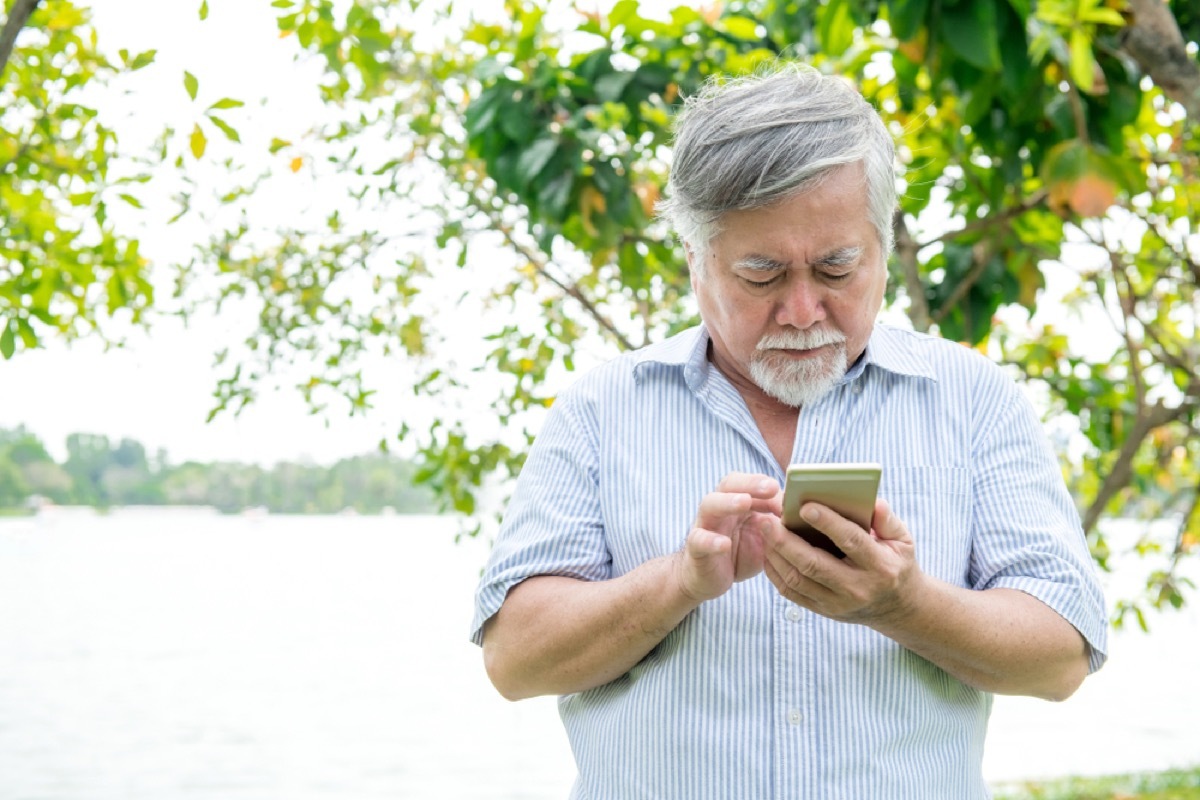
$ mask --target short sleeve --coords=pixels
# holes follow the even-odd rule
[[[470,640],[482,645],[482,627],[499,609],[511,588],[525,579],[540,575],[568,576],[584,580],[604,580],[611,576],[611,556],[605,540],[598,490],[598,441],[594,417],[586,401],[576,392],[570,390],[559,397],[547,417],[543,430],[535,441],[520,474],[493,549],[476,592]]]
[[[1095,564],[1088,550],[1076,508],[1064,484],[1057,460],[1031,404],[1014,384],[1001,394],[998,407],[985,412],[991,423],[975,445],[971,465],[974,494],[972,513],[972,550],[969,580],[975,589],[1009,588],[1028,593],[1053,609],[1077,629],[1090,646],[1089,672],[1100,668],[1107,656],[1108,615]]]

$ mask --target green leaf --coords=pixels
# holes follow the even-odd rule
[[[995,0],[974,0],[954,6],[943,6],[939,26],[942,35],[952,51],[968,64],[987,71],[1000,71],[1001,61],[997,38],[998,27]]]
[[[829,55],[836,57],[840,56],[853,44],[855,27],[848,0],[832,0],[821,10],[818,31],[819,39],[823,46],[823,51]]]
[[[1009,5],[1015,10],[1019,17],[1023,20],[1027,19],[1033,12],[1033,0],[1009,0]]]
[[[483,92],[468,106],[464,120],[464,126],[469,137],[473,139],[479,137],[490,128],[498,112],[501,101],[501,84],[488,88]]]
[[[192,100],[195,100],[198,89],[198,81],[196,77],[186,70],[184,73],[184,83],[185,89]]]
[[[554,138],[544,137],[538,139],[521,153],[516,163],[516,170],[521,181],[527,184],[532,183],[556,152],[559,144]]]
[[[291,146],[292,142],[273,137],[269,146],[269,151],[272,155],[284,148]]]
[[[222,110],[243,107],[245,102],[230,98],[222,98],[209,106],[208,110]]]
[[[123,201],[132,206],[139,209],[143,209],[144,207],[138,198],[132,195],[126,193],[122,193],[118,195]]]
[[[198,160],[203,157],[208,140],[197,122],[195,125],[189,141],[190,149],[194,157]]]
[[[138,54],[129,64],[130,70],[139,70],[152,63],[155,59],[157,50],[152,49]]]
[[[538,199],[546,215],[552,219],[560,221],[564,218],[575,178],[571,170],[567,170],[542,186],[538,194]]]
[[[209,120],[223,132],[227,139],[234,142],[240,143],[240,137],[237,131],[224,121],[216,116],[209,115]]]
[[[608,22],[611,27],[623,26],[631,21],[639,18],[638,12],[639,8],[639,3],[635,0],[620,0],[613,7],[608,16]]]
[[[530,106],[522,100],[516,100],[502,103],[499,108],[499,116],[498,120],[500,128],[508,138],[522,145],[530,140],[537,131],[537,121]]]
[[[11,359],[15,351],[15,337],[11,325],[6,325],[2,332],[0,332],[0,355],[5,359]]]
[[[26,319],[19,318],[15,320],[20,338],[26,349],[34,349],[38,344],[38,338],[36,333],[32,327]]]
[[[294,4],[293,0],[273,0],[271,7],[282,9],[287,9],[292,8]]]
[[[758,30],[758,23],[753,19],[741,16],[729,16],[721,19],[721,24],[729,34],[739,39],[750,41],[754,41],[760,38]]]
[[[1124,27],[1126,23],[1120,13],[1113,9],[1104,7],[1098,7],[1085,12],[1082,16],[1082,20],[1090,23],[1107,25],[1115,27]]]
[[[594,83],[597,96],[602,102],[619,102],[622,94],[626,87],[635,76],[633,71],[613,71],[602,76]]]
[[[1073,82],[1084,92],[1091,93],[1094,87],[1095,71],[1095,61],[1090,38],[1085,30],[1077,27],[1071,30],[1070,39],[1070,58],[1069,69]]]
[[[208,3],[207,0],[202,0],[199,10],[199,19],[202,21],[207,19],[209,11]]]
[[[893,34],[901,41],[907,41],[915,37],[925,23],[929,0],[896,0],[888,6],[890,15],[889,23]]]

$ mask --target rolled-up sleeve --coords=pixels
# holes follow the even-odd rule
[[[969,580],[975,589],[1006,588],[1020,590],[1042,601],[1074,626],[1090,646],[1089,671],[1098,670],[1107,658],[1107,611],[1095,564],[1090,556],[1077,511],[1063,481],[1059,465],[1029,400],[1014,386],[1003,393],[1004,403],[976,445],[972,460],[973,486],[973,542]]]
[[[525,579],[540,575],[566,576],[586,580],[603,580],[611,576],[611,555],[605,541],[598,490],[598,443],[595,423],[586,401],[572,389],[557,399],[524,464],[493,549],[476,592],[470,639],[482,645],[482,627],[498,611],[511,588]]]

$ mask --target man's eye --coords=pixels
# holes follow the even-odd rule
[[[823,277],[827,282],[836,284],[844,282],[852,276],[853,272],[848,272],[837,274],[829,273],[824,273]]]
[[[781,275],[776,275],[764,281],[758,281],[743,277],[740,278],[744,283],[753,288],[764,288],[772,285],[780,281]]]

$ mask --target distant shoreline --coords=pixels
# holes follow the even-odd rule
[[[138,504],[103,506],[79,504],[50,504],[36,507],[0,507],[0,518],[20,518],[86,511],[101,515],[116,512],[170,512],[179,511],[209,513],[220,516],[351,516],[378,517],[405,516],[452,516],[445,513],[426,510],[404,510],[387,507],[372,511],[360,511],[350,507],[337,511],[300,512],[290,511],[274,511],[261,507],[249,507],[238,509],[224,510],[211,505],[160,504]]]

